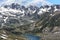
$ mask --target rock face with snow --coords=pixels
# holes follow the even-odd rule
[[[33,33],[47,33],[47,34],[51,34],[52,35],[52,33],[55,35],[56,34],[57,35],[57,34],[60,34],[60,5],[51,5],[50,7],[49,5],[45,5],[40,7],[35,6],[31,5],[27,7],[18,4],[18,3],[13,3],[9,5],[4,5],[4,6],[0,7],[0,38],[5,39],[5,40],[9,39],[9,37],[11,34],[9,34],[9,33],[16,34],[16,35],[19,35],[24,33],[32,33],[33,34]],[[8,33],[6,33],[6,30]],[[13,40],[16,40],[13,38]],[[3,30],[1,31],[1,29]],[[16,37],[15,35],[14,37]],[[4,32],[3,31],[4,31]],[[3,33],[2,32],[3,32]],[[16,39],[17,40],[17,39]],[[20,39],[19,39],[20,40]]]
[[[57,11],[59,12],[60,11],[60,5],[51,5],[51,6],[45,5],[45,6],[37,7],[37,6],[32,6],[31,4],[30,6],[26,7],[25,6],[22,6],[16,3],[13,3],[9,5],[5,5],[3,7],[0,7],[0,26],[1,26],[1,28],[4,28],[6,25],[7,27],[11,26],[11,27],[14,26],[14,27],[21,26],[21,25],[29,25],[30,26],[29,28],[31,28],[32,27],[32,31],[33,30],[35,25],[32,25],[33,24],[35,23],[41,19],[41,15],[43,15],[44,13],[47,13],[50,14],[50,16],[54,16],[53,14],[54,14],[54,12],[57,12]],[[30,25],[29,24],[30,24]],[[32,26],[31,25],[32,25]],[[33,26],[33,27],[32,26]]]

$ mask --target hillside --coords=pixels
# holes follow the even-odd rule
[[[45,40],[45,39],[48,40],[49,39],[49,40],[59,40],[60,37],[59,33],[60,34],[60,5],[51,5],[51,6],[45,5],[45,6],[37,7],[37,6],[32,6],[31,4],[30,6],[26,7],[25,6],[22,6],[18,4],[13,3],[9,5],[4,5],[4,6],[0,7],[0,38],[1,40],[26,40],[26,38],[24,37],[24,34],[32,34],[38,36],[42,38],[41,40],[43,39],[43,40]],[[57,38],[56,39],[54,37],[58,37],[58,39]],[[54,36],[54,35],[56,35]],[[58,35],[57,35],[58,34]],[[58,35],[59,35],[59,36]],[[52,39],[53,38],[53,39]]]

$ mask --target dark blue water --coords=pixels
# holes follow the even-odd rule
[[[35,36],[31,34],[25,34],[25,37],[29,40],[40,40],[40,37],[39,36]]]

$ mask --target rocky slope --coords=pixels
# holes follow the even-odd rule
[[[25,34],[25,33],[38,34],[39,33],[40,36],[42,37],[44,37],[44,34],[47,34],[50,35],[50,32],[52,36],[54,34],[60,33],[60,5],[52,5],[52,6],[48,6],[49,5],[41,6],[42,7],[32,6],[31,4],[30,6],[26,7],[25,6],[22,6],[18,4],[12,3],[11,5],[5,5],[3,7],[0,7],[0,30],[2,30],[6,32],[7,30],[8,34],[10,34],[8,35],[9,37],[8,38],[10,38],[11,40],[14,40],[16,37],[13,38],[12,39],[10,38],[11,35],[15,36],[14,35],[16,36],[16,35],[20,35],[19,37],[21,36],[21,34]],[[1,35],[6,33],[0,32]],[[16,39],[21,40],[19,38]],[[42,33],[41,35],[40,33]],[[6,35],[7,35],[7,32]],[[7,39],[7,40],[9,40]],[[10,36],[9,35],[10,35]],[[6,39],[6,38],[5,39]],[[23,40],[23,39],[22,40]]]

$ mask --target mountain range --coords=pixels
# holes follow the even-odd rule
[[[60,5],[49,5],[51,6],[47,5],[41,6],[39,7],[31,5],[27,6],[28,7],[24,6],[23,6],[17,3],[11,3],[13,4],[5,5],[1,6],[0,9],[0,33],[2,29],[3,30],[4,34],[7,30],[9,34],[10,33],[18,35],[26,33],[36,34],[37,33],[45,33],[43,34],[47,33],[49,36],[51,32],[52,33],[55,34],[60,33]]]

